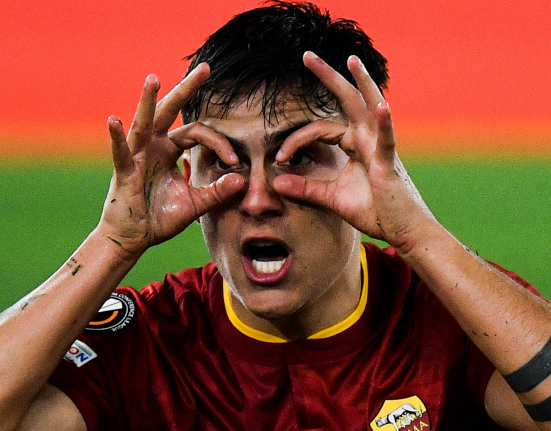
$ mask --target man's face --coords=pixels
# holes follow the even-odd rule
[[[199,121],[227,138],[232,145],[239,159],[239,165],[229,166],[222,162],[214,152],[205,146],[196,146],[191,152],[191,181],[194,186],[205,186],[228,172],[240,173],[247,182],[244,191],[230,204],[206,214],[200,220],[207,247],[233,294],[234,302],[255,316],[270,320],[305,315],[312,316],[327,309],[325,302],[336,302],[340,294],[350,294],[346,290],[352,279],[356,280],[359,273],[359,251],[360,233],[329,210],[291,201],[276,193],[272,187],[273,180],[280,174],[295,174],[322,181],[334,180],[349,159],[338,146],[316,142],[303,150],[299,150],[289,162],[282,164],[276,162],[275,157],[285,138],[299,128],[318,119],[305,105],[289,98],[285,104],[284,113],[279,113],[277,121],[267,122],[260,110],[259,95],[251,102],[238,105],[222,118],[214,109],[200,115]],[[347,124],[340,114],[322,114],[327,120]]]

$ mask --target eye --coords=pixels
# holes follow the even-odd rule
[[[231,169],[233,166],[226,164],[221,158],[217,157],[213,163],[216,168],[221,170],[223,171]]]
[[[313,158],[310,153],[303,149],[299,149],[287,162],[280,164],[283,166],[289,166],[294,168],[303,166],[313,161]]]
[[[244,167],[243,163],[240,161],[235,165],[230,165],[224,162],[221,158],[216,155],[210,160],[209,168],[218,175],[222,175],[231,172],[241,172]]]

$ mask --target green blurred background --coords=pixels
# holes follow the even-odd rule
[[[438,157],[406,157],[404,161],[408,170],[429,206],[441,222],[464,243],[484,257],[516,272],[533,284],[547,297],[551,298],[548,263],[551,253],[551,193],[547,192],[551,181],[551,157]],[[99,221],[112,170],[109,160],[4,160],[0,165],[0,203],[2,210],[0,229],[2,244],[0,256],[0,310],[4,309],[45,280],[67,259]],[[139,288],[154,280],[162,280],[165,273],[177,271],[185,267],[202,265],[209,260],[198,225],[194,225],[173,240],[149,250],[122,283]]]

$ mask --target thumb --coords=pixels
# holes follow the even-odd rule
[[[332,189],[335,185],[330,182],[325,182],[313,180],[302,176],[294,175],[278,175],[273,182],[273,187],[276,192],[288,198],[310,204],[323,207],[329,208],[331,203]]]
[[[194,193],[194,203],[196,210],[196,217],[200,217],[207,212],[218,206],[228,202],[232,199],[244,188],[245,182],[242,176],[235,173],[231,173],[223,176],[216,181],[205,187],[193,189],[196,193]]]

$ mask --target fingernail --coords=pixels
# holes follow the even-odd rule
[[[116,123],[120,124],[122,126],[123,124],[121,120],[117,117],[115,116],[109,116],[108,119],[108,123],[110,126]]]
[[[191,70],[187,75],[188,77],[193,75],[197,73],[198,67],[197,65],[196,67]],[[180,81],[183,82],[183,81],[184,80]]]
[[[158,79],[154,74],[151,74],[147,76],[145,82],[145,86],[150,85],[154,85],[156,86],[155,91],[158,91],[160,88],[160,83]]]
[[[282,158],[283,157],[283,153],[281,149],[280,149],[276,155],[276,160],[278,160]]]
[[[390,107],[388,103],[389,102],[384,101],[379,103],[377,109],[379,110],[383,110],[385,114],[386,115],[390,116],[391,115],[390,111]]]
[[[367,74],[369,74],[369,73],[366,68],[364,64],[359,57],[356,57],[359,65],[362,70]]]
[[[208,67],[208,63],[204,62],[196,66],[195,68],[188,72],[186,78],[191,76],[197,74],[201,68],[203,64],[207,64]],[[183,83],[183,80],[182,81]]]

